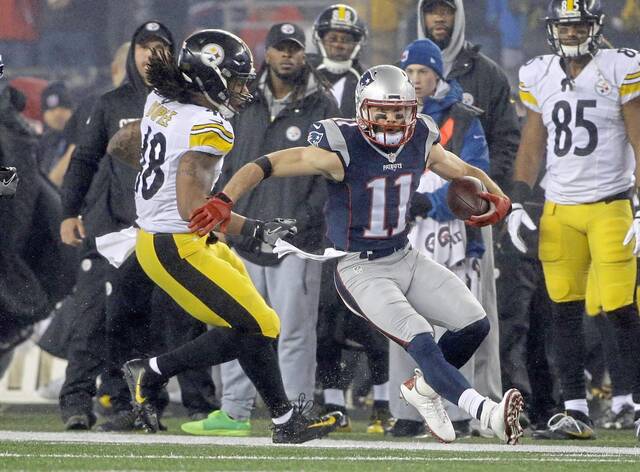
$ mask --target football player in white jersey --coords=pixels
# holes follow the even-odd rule
[[[546,21],[548,40],[555,54],[535,57],[520,69],[520,97],[528,112],[515,164],[512,213],[508,220],[509,233],[516,247],[522,251],[526,248],[518,233],[522,224],[532,231],[536,227],[522,206],[535,182],[546,147],[545,205],[540,224],[539,255],[543,265],[547,290],[553,303],[553,337],[566,413],[554,416],[549,422],[549,428],[539,437],[584,439],[594,437],[585,392],[582,323],[586,297],[591,289],[597,293],[603,310],[614,325],[624,370],[629,374],[633,387],[633,401],[640,404],[640,365],[635,358],[640,340],[640,321],[634,301],[636,278],[636,255],[640,254],[640,212],[633,216],[631,196],[638,182],[640,149],[640,54],[630,49],[600,49],[603,19],[600,0],[551,0]],[[587,284],[589,269],[593,272],[588,291]],[[636,408],[636,420],[640,419],[640,411]]]
[[[305,415],[309,403],[301,397],[298,405],[290,405],[284,390],[273,342],[278,335],[280,324],[277,314],[268,306],[251,281],[242,262],[226,245],[207,233],[196,234],[190,233],[189,220],[197,221],[199,216],[217,212],[216,199],[210,199],[209,194],[218,177],[225,156],[233,147],[234,133],[228,119],[252,98],[247,89],[247,82],[255,77],[252,54],[244,42],[233,34],[220,30],[204,30],[193,34],[185,40],[177,62],[162,52],[154,53],[148,69],[148,78],[154,90],[147,98],[138,138],[142,145],[140,156],[141,169],[136,180],[137,239],[136,256],[145,273],[189,314],[211,326],[208,332],[173,351],[150,359],[137,359],[126,362],[123,368],[135,407],[148,430],[157,431],[157,416],[149,400],[167,379],[188,368],[208,366],[237,359],[262,396],[273,418],[273,442],[298,443],[324,436],[336,428],[340,414],[311,419]],[[244,234],[272,244],[278,237],[296,232],[293,220],[263,222],[234,215],[225,230],[233,234]],[[248,435],[249,431],[242,430],[237,435]]]

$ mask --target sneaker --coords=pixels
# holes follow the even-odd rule
[[[627,404],[625,404],[618,414],[614,413],[610,408],[605,411],[601,417],[596,420],[595,425],[602,428],[611,430],[632,429],[634,428],[634,406]]]
[[[533,436],[534,439],[574,439],[578,440],[595,439],[595,434],[593,428],[593,424],[587,415],[580,412],[570,411],[566,413],[559,413],[551,417],[547,423],[547,428],[543,430],[534,431]]]
[[[148,366],[147,361],[140,359],[134,359],[125,363],[122,369],[131,394],[134,411],[142,422],[143,427],[147,432],[154,433],[161,429],[158,417],[158,411],[152,403],[152,399],[158,396],[158,391],[167,384],[167,379],[153,372]]]
[[[65,430],[71,431],[75,431],[90,430],[95,422],[95,416],[86,414],[71,415],[65,422],[64,426]]]
[[[338,426],[335,432],[348,433],[352,432],[352,427],[348,413],[347,415],[346,407],[333,404],[325,404],[323,410],[325,414],[332,414],[337,411],[342,414],[338,421]]]
[[[484,403],[480,421],[482,429],[491,429],[497,437],[507,444],[515,445],[523,434],[523,430],[520,424],[519,416],[524,407],[524,401],[520,392],[516,389],[510,389],[505,393],[501,402],[497,403],[487,398]]]
[[[249,420],[237,420],[229,417],[227,413],[221,410],[216,410],[208,415],[205,420],[188,422],[181,425],[181,429],[188,434],[202,436],[231,436],[236,437],[245,436],[249,436],[251,432],[251,425]]]
[[[394,437],[415,437],[423,435],[426,433],[426,430],[424,422],[405,419],[396,419],[393,423],[391,427],[384,432]]]
[[[326,414],[319,418],[305,416],[305,413],[309,411],[313,408],[313,401],[305,401],[304,394],[301,394],[297,403],[293,405],[292,417],[285,423],[272,426],[272,439],[273,443],[291,443],[296,444],[323,437],[336,430],[343,414],[338,411]]]
[[[387,429],[391,427],[391,421],[390,423],[391,416],[390,412],[388,408],[374,408],[373,412],[370,418],[370,422],[367,428],[366,432],[369,434],[384,434]]]
[[[448,415],[444,407],[441,397],[429,386],[424,381],[422,373],[419,369],[415,369],[415,375],[406,381],[401,386],[401,397],[409,404],[415,407],[424,419],[427,427],[435,438],[442,442],[448,443],[454,441],[456,437],[454,428]],[[417,391],[417,383],[421,383],[421,389],[426,392],[423,394]],[[427,387],[426,389],[422,387],[423,385]]]

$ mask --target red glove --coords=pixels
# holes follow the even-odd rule
[[[194,210],[190,216],[190,222],[188,226],[191,232],[199,235],[204,236],[210,232],[220,224],[220,230],[224,232],[231,218],[231,210],[233,206],[233,201],[226,195],[222,191],[208,198],[205,204]]]
[[[511,211],[511,201],[509,197],[492,194],[488,192],[481,192],[479,195],[490,203],[490,210],[485,214],[477,216],[471,216],[470,219],[465,221],[466,224],[476,227],[481,227],[495,224],[504,218]]]

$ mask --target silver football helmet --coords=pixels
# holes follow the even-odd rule
[[[413,136],[417,118],[417,100],[415,90],[406,73],[400,68],[390,65],[379,65],[371,68],[364,72],[360,79],[355,93],[356,109],[356,117],[359,128],[363,135],[372,142],[387,147],[398,147],[407,142]]]

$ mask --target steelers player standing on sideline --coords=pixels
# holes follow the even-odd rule
[[[246,85],[256,77],[251,51],[241,39],[223,30],[202,30],[185,39],[176,64],[172,57],[162,51],[152,57],[148,69],[149,80],[154,90],[147,98],[140,127],[142,168],[136,180],[137,243],[136,256],[146,274],[192,316],[210,325],[210,330],[172,352],[145,360],[130,360],[123,367],[134,404],[147,428],[155,432],[159,427],[155,409],[149,401],[169,378],[189,368],[210,366],[237,359],[265,402],[273,420],[273,441],[277,443],[299,443],[324,436],[335,429],[340,413],[318,420],[304,415],[310,404],[301,393],[297,404],[292,407],[285,392],[274,344],[280,332],[280,321],[276,313],[259,294],[241,260],[227,245],[205,231],[193,235],[197,222],[211,214],[218,214],[221,195],[211,197],[210,192],[221,172],[225,155],[234,147],[235,137],[229,119],[253,98]],[[230,234],[241,234],[272,246],[276,239],[296,232],[293,220],[273,220],[265,222],[235,215],[221,228]]]
[[[374,403],[371,417],[367,432],[374,434],[383,434],[389,418],[389,367],[388,340],[360,318],[352,316],[336,294],[334,284],[335,261],[324,261],[323,268],[318,320],[317,378],[322,387],[326,411],[340,410],[346,413],[344,390],[348,387],[353,374],[342,367],[342,350],[345,346],[366,351],[372,378]],[[332,84],[331,90],[340,108],[343,117],[355,117],[355,91],[363,69],[357,58],[367,39],[367,29],[354,8],[344,4],[335,4],[326,8],[315,20],[313,28],[313,40],[320,54],[315,60],[317,73]],[[345,432],[351,429],[348,417],[345,413],[340,430]]]
[[[633,385],[633,399],[636,404],[637,437],[640,433],[640,364],[637,359],[640,336],[640,320],[634,300],[636,281],[636,255],[640,254],[640,211],[634,218],[630,198],[640,175],[640,55],[632,49],[600,49],[604,14],[600,0],[553,0],[549,3],[546,21],[548,40],[554,54],[536,57],[520,69],[520,97],[528,112],[516,161],[513,191],[513,211],[508,220],[509,233],[516,247],[527,250],[519,234],[520,225],[536,229],[523,206],[536,179],[546,146],[545,204],[540,223],[539,255],[543,268],[547,290],[552,301],[553,339],[565,411],[549,419],[549,426],[536,437],[558,439],[586,439],[594,436],[585,391],[583,318],[589,270],[605,314],[614,326],[621,362]]]

